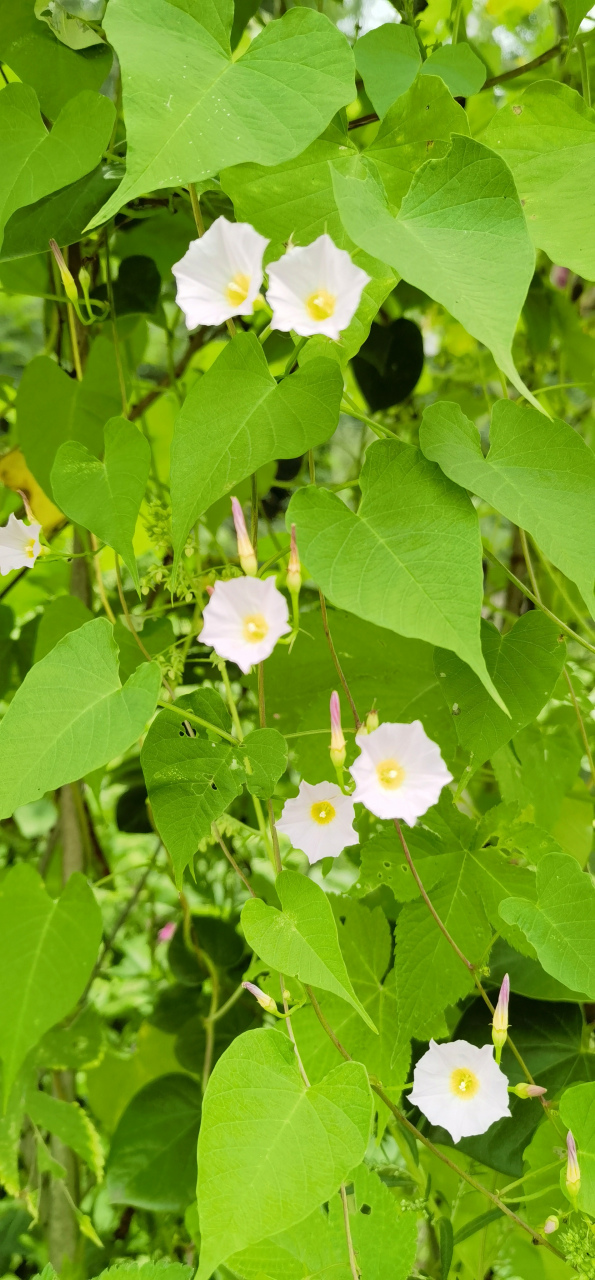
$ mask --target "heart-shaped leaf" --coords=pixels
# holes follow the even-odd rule
[[[163,0],[112,0],[104,23],[121,64],[128,140],[127,172],[122,184],[89,226],[105,222],[129,200],[150,190],[205,179],[228,166],[248,160],[272,165],[295,157],[321,133],[335,114],[354,98],[354,62],[347,40],[324,16],[303,8],[293,9],[261,32],[238,61],[232,61],[210,33],[187,12]]]
[[[347,1001],[361,1016],[373,1032],[377,1030],[366,1010],[354,992],[339,945],[337,929],[330,904],[324,891],[312,880],[296,872],[284,870],[276,878],[276,888],[282,907],[281,912],[257,898],[250,899],[244,906],[242,913],[242,926],[248,943],[264,962],[285,975],[299,978],[303,983],[329,991]]]
[[[494,625],[482,620],[481,627],[482,647],[488,670],[510,713],[507,717],[488,695],[475,673],[452,652],[436,649],[434,657],[436,673],[445,699],[452,711],[457,735],[461,746],[471,753],[471,765],[478,767],[536,717],[551,695],[565,662],[566,646],[560,639],[559,627],[537,609],[521,616],[510,631],[503,636]]]
[[[509,898],[500,903],[500,915],[509,923],[518,925],[535,949],[539,960],[545,971],[573,990],[587,992],[591,1000],[595,998],[595,889],[589,874],[582,871],[575,859],[568,855],[548,854],[540,862],[537,869],[537,902],[533,903],[525,899]]]
[[[451,149],[443,159],[427,161],[416,173],[395,219],[381,188],[371,175],[363,182],[334,171],[333,178],[336,199],[344,226],[356,244],[387,262],[406,280],[443,305],[472,335],[491,349],[495,360],[519,391],[540,409],[517,372],[511,353],[512,340],[534,270],[535,254],[510,170],[499,155],[472,139],[453,134]]]
[[[243,479],[272,459],[297,457],[330,437],[338,422],[344,380],[337,362],[322,357],[311,360],[277,385],[269,370],[265,356],[254,333],[237,335],[187,397],[175,425],[171,459],[171,486],[173,542],[177,563],[190,527],[209,506]]]
[[[420,446],[426,457],[438,463],[449,478],[491,504],[505,517],[529,532],[549,559],[576,583],[586,603],[595,617],[595,455],[576,430],[561,420],[546,421],[532,409],[502,399],[493,407],[488,456],[484,457],[478,430],[456,403],[438,402],[425,411],[420,430]]]
[[[336,1193],[349,1172],[361,1163],[367,1145],[372,1112],[372,1099],[365,1069],[360,1063],[345,1062],[331,1070],[321,1083],[305,1088],[289,1038],[274,1029],[248,1031],[236,1038],[215,1067],[205,1094],[198,1148],[198,1205],[201,1235],[201,1253],[197,1280],[208,1280],[219,1263],[235,1253],[270,1236],[272,1226],[281,1221],[287,1230]]]
[[[0,964],[3,977],[0,987],[0,1054],[3,1064],[3,1084],[5,1101],[25,1056],[46,1031],[71,1011],[84,988],[96,959],[102,928],[101,914],[92,892],[82,874],[72,875],[58,900],[52,901],[38,873],[26,863],[18,863],[6,875],[0,887]]]
[[[288,508],[287,521],[295,522],[301,558],[332,603],[390,630],[449,648],[470,665],[499,706],[506,708],[488,673],[480,642],[480,615],[482,600],[481,544],[477,516],[467,496],[456,485],[443,486],[438,468],[427,465],[419,451],[398,441],[379,441],[368,448],[360,479],[362,498],[356,515],[337,496],[312,486],[297,491]]]
[[[104,428],[105,456],[102,463],[82,443],[72,440],[63,443],[58,450],[51,474],[52,489],[56,502],[70,519],[88,529],[115,550],[127,566],[140,595],[140,584],[137,565],[132,543],[137,517],[144,494],[150,467],[150,447],[142,433],[129,421],[121,417],[110,420]]]

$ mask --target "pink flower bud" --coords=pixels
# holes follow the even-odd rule
[[[276,1002],[256,985],[251,982],[243,982],[242,985],[244,989],[250,992],[255,998],[261,1007],[266,1011],[270,1013],[278,1013]]]
[[[330,752],[331,762],[335,768],[340,768],[344,765],[346,754],[346,742],[342,731],[339,695],[334,690],[331,695],[330,702],[331,735]]]
[[[287,588],[292,595],[298,595],[302,586],[301,568],[297,546],[295,524],[291,525],[291,533],[290,554],[286,578]]]
[[[176,924],[173,922],[168,922],[158,931],[158,942],[169,942],[172,938],[176,929]]]
[[[550,280],[554,287],[560,290],[564,290],[567,286],[570,275],[570,270],[568,268],[557,265],[551,267]]]
[[[503,979],[496,1008],[493,1015],[492,1032],[492,1037],[496,1052],[496,1062],[500,1062],[501,1054],[507,1038],[508,1023],[508,1011],[510,991],[510,983],[508,973]]]
[[[214,586],[209,584],[205,584],[205,590],[208,596],[211,597],[214,593]]]
[[[559,1229],[559,1221],[558,1217],[554,1215],[550,1215],[546,1220],[543,1230],[545,1235],[553,1233]]]
[[[525,1099],[543,1096],[547,1092],[547,1088],[542,1086],[522,1082],[518,1084],[510,1087],[510,1091],[520,1098]]]
[[[247,576],[256,576],[257,570],[257,561],[254,549],[249,538],[241,505],[234,495],[231,499],[232,511],[237,538],[238,552],[241,566]]]
[[[566,1180],[566,1187],[567,1193],[571,1199],[575,1199],[580,1189],[581,1181],[580,1167],[578,1160],[575,1139],[570,1129],[567,1134],[567,1157]]]

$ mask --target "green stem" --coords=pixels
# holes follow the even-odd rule
[[[581,72],[582,92],[583,97],[588,107],[591,107],[591,95],[589,71],[585,48],[582,41],[579,37],[575,43],[575,47],[578,52]]]
[[[157,705],[166,710],[170,711],[179,716],[181,720],[187,720],[192,724],[196,724],[207,730],[219,735],[234,746],[238,745],[237,740],[218,726],[214,725],[189,711],[164,700],[159,700]]]
[[[520,591],[546,614],[563,632],[590,652],[595,654],[595,647],[570,628],[538,599],[533,592],[528,589],[507,566],[484,546],[484,555],[489,561],[502,570],[509,579],[517,586]]]

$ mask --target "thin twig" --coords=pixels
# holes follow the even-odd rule
[[[235,859],[225,844],[216,823],[212,822],[212,830],[214,835],[228,861],[252,897],[257,897],[253,889],[241,870]]]
[[[351,709],[355,723],[356,731],[361,728],[362,722],[360,718],[336,652],[329,626],[325,598],[321,589],[319,587],[319,595],[323,627],[333,662]]]
[[[561,41],[556,44],[535,58],[519,67],[517,67],[485,80],[482,90],[490,89],[500,84],[515,78],[522,76],[546,63],[562,51],[565,42]]]
[[[132,422],[142,416],[146,411],[172,384],[169,373],[160,380],[155,389],[149,392],[130,409],[128,416]],[[189,340],[186,350],[182,356],[174,365],[173,371],[177,381],[185,371],[193,356],[203,345],[207,330],[197,333],[193,334]]]
[[[150,662],[153,660],[143,643],[134,626],[130,612],[124,595],[119,564],[119,557],[117,552],[114,551],[116,578],[118,593],[122,607],[128,627],[145,659]]]
[[[98,593],[100,597],[102,605],[107,616],[112,625],[116,625],[116,618],[107,597],[99,560],[99,556],[96,553],[93,557],[93,565]],[[99,545],[98,540],[92,532],[90,534],[92,550],[97,553]]]
[[[563,674],[567,684],[583,742],[590,770],[592,785],[595,785],[595,766],[585,725],[580,708],[566,664],[563,669]],[[524,529],[519,529],[521,543],[528,573],[534,593],[541,605],[541,595],[535,574],[526,533]]]
[[[98,958],[78,1003],[77,1008],[83,1004],[94,981],[100,971],[107,956],[112,947],[117,935],[136,904],[159,855],[163,846],[160,841],[144,872],[138,882],[132,894],[103,944]]]
[[[514,583],[523,594],[535,604],[568,636],[590,652],[595,654],[595,647],[568,626],[559,618],[531,591],[527,587],[509,568],[484,546],[483,553],[488,560],[503,571],[508,578]]]
[[[353,1280],[360,1280],[360,1272],[357,1263],[353,1245],[349,1220],[349,1211],[345,1184],[341,1182],[340,1193],[343,1209],[344,1226],[347,1244],[350,1267],[351,1273]]]
[[[436,911],[426,892],[413,861],[402,831],[399,820],[395,817],[394,824],[408,864],[421,895],[433,918],[449,944],[466,968],[474,975],[475,971],[474,965],[466,958],[449,932]]]

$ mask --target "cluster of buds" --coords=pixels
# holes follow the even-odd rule
[[[238,552],[241,567],[245,574],[252,577],[256,576],[258,567],[256,554],[248,533],[241,505],[236,496],[231,497],[232,511],[237,540]]]

